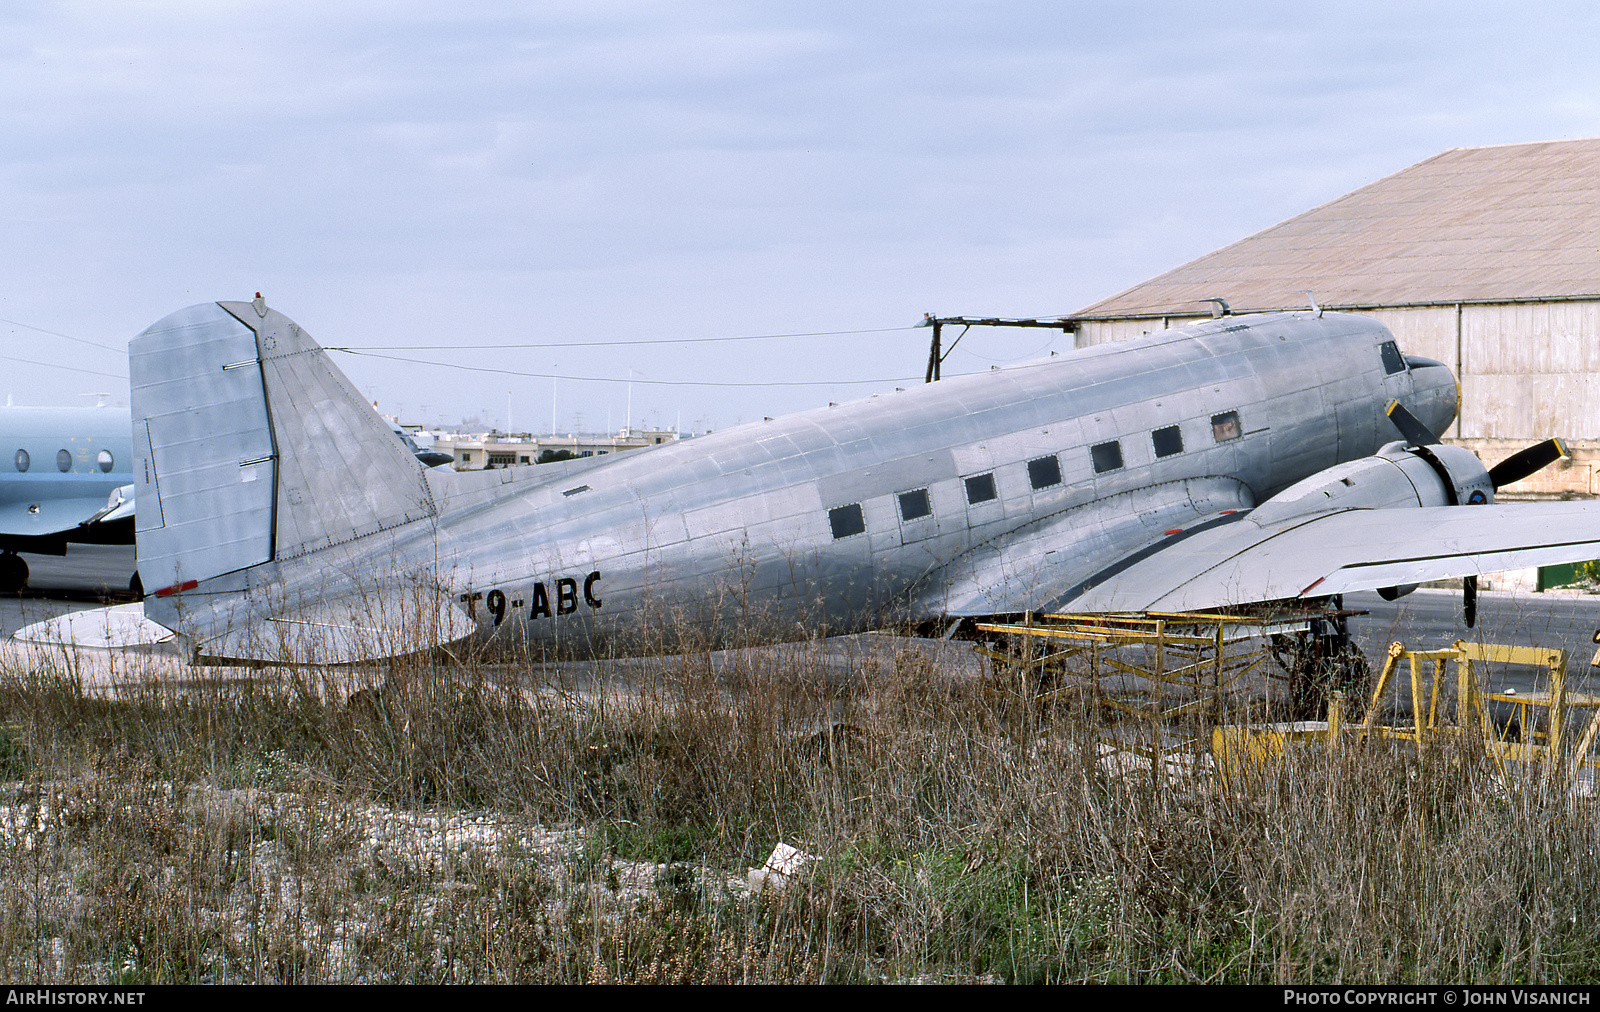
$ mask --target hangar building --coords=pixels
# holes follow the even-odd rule
[[[1306,308],[1306,289],[1324,309],[1370,313],[1391,328],[1405,352],[1450,364],[1462,383],[1462,409],[1448,441],[1468,446],[1490,465],[1524,446],[1555,434],[1569,441],[1574,456],[1505,491],[1507,495],[1588,497],[1600,495],[1600,270],[1600,138],[1452,149],[1091,305],[1068,317],[1080,348],[1207,318],[1210,298],[1225,298],[1235,313]]]

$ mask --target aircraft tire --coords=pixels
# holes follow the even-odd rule
[[[28,565],[17,554],[10,552],[0,554],[0,593],[17,593],[26,587],[29,575]]]
[[[1346,636],[1318,637],[1301,634],[1293,637],[1278,637],[1272,652],[1288,675],[1289,683],[1288,716],[1291,721],[1326,720],[1333,691],[1344,692],[1345,719],[1358,721],[1364,717],[1372,689],[1372,670],[1364,654]]]

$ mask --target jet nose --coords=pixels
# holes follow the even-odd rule
[[[1407,406],[1417,418],[1425,424],[1432,433],[1442,436],[1457,416],[1460,405],[1460,386],[1450,369],[1442,363],[1421,357],[1405,356],[1412,382],[1412,395]]]

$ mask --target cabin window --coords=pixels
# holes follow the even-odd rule
[[[909,521],[919,519],[931,515],[931,505],[927,489],[920,489],[899,494],[898,499],[900,512],[902,521]]]
[[[18,472],[25,472],[29,469],[31,461],[30,456],[25,449],[17,449],[15,457],[15,467]]]
[[[463,463],[470,463],[472,458],[470,452],[463,451],[461,455],[461,459]]]
[[[102,473],[108,473],[113,469],[114,463],[114,458],[112,454],[109,450],[103,449],[97,454],[97,466]]]
[[[1239,438],[1242,432],[1237,411],[1229,411],[1211,417],[1214,440],[1219,443]]]
[[[1182,436],[1179,426],[1173,425],[1154,430],[1152,434],[1152,439],[1155,455],[1160,458],[1178,454],[1184,450]]]
[[[1062,480],[1061,468],[1058,457],[1054,455],[1033,459],[1028,462],[1028,472],[1031,485],[1033,489],[1038,490],[1060,484]]]
[[[71,471],[73,460],[72,455],[67,449],[62,449],[58,451],[56,459],[58,470],[64,473]]]
[[[836,540],[863,533],[865,529],[863,510],[860,504],[851,504],[829,510],[829,520],[833,538]]]
[[[1123,468],[1123,459],[1119,441],[1111,441],[1105,443],[1097,444],[1091,447],[1091,460],[1096,473],[1103,473]]]
[[[1386,373],[1390,375],[1405,371],[1406,365],[1404,358],[1399,350],[1396,341],[1384,342],[1379,347],[1381,359]]]
[[[987,473],[966,478],[965,483],[966,495],[970,506],[996,499],[997,493],[993,473]]]

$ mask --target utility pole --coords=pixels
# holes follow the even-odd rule
[[[924,318],[917,326],[933,328],[929,357],[924,383],[937,382],[941,377],[941,364],[972,326],[1019,327],[1061,330],[1064,334],[1076,331],[1076,323],[1070,319],[1062,318],[1051,320],[960,317],[941,318],[925,313]],[[960,324],[964,329],[947,350],[942,348],[941,327],[946,324]]]

